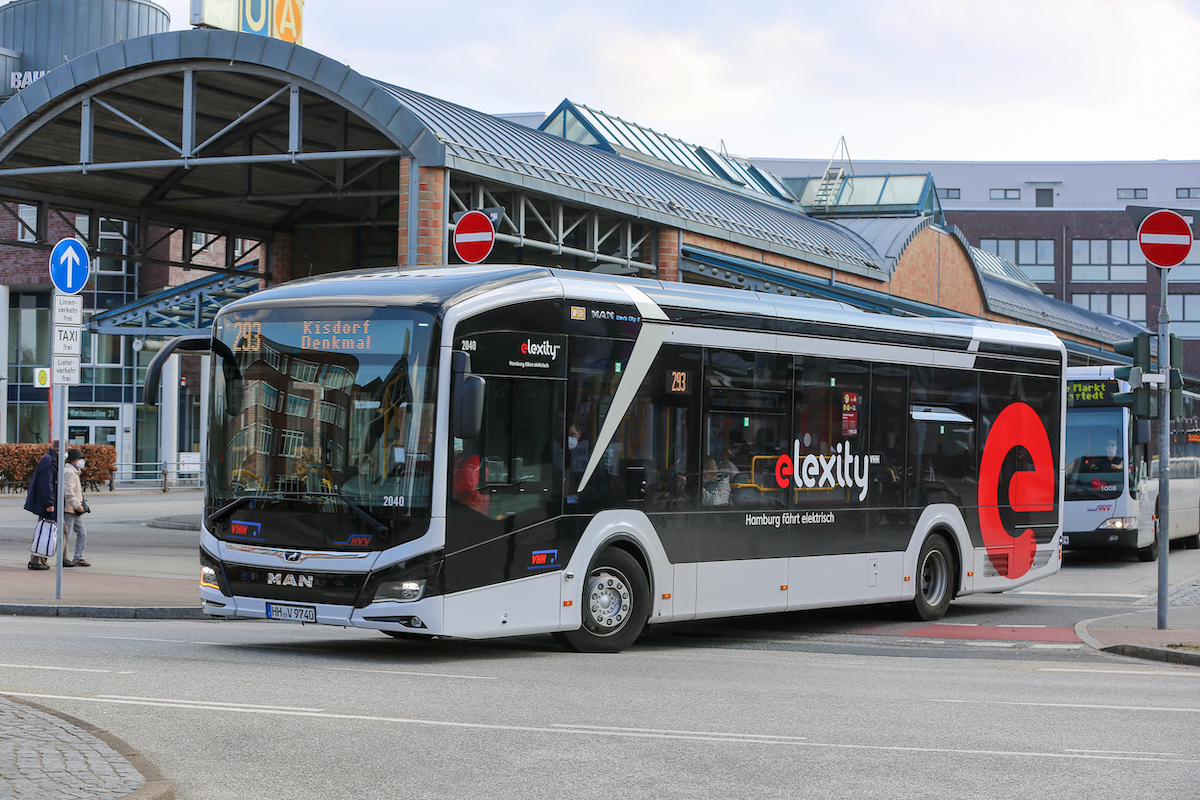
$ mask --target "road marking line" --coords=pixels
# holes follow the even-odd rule
[[[0,664],[0,668],[27,669],[33,669],[57,671],[83,672],[90,673],[111,673],[113,670],[101,669],[73,668],[65,667],[32,665],[10,664]]]
[[[1048,703],[1010,701],[994,701],[943,699],[935,699],[934,702],[965,704],[1009,705],[1014,706],[1054,708],[1070,708],[1108,710],[1137,711],[1161,711],[1195,713],[1200,713],[1200,708],[1176,707],[1123,706],[1094,704]]]
[[[169,699],[124,700],[93,696],[76,696],[0,691],[0,696],[137,705],[195,710],[305,717],[320,719],[395,723],[409,725],[526,733],[546,733],[558,736],[569,735],[641,738],[750,744],[784,745],[813,748],[918,754],[975,755],[988,757],[1003,756],[1022,758],[1163,762],[1200,764],[1200,759],[1094,753],[996,750],[882,745],[803,741],[792,737],[772,737],[748,738],[739,734],[682,735],[677,733],[640,732],[582,726],[578,728],[524,726],[376,716],[368,715],[253,708],[235,705],[199,705],[200,701],[184,701]]]
[[[584,732],[600,730],[635,733],[666,734],[685,736],[710,737],[736,737],[748,740],[791,741],[808,741],[810,737],[799,737],[762,734],[749,734],[722,732],[696,731],[690,731],[666,729],[655,729],[629,728],[606,726],[598,728],[594,725],[555,724],[550,727],[566,729],[572,732]]]
[[[429,673],[413,671],[406,671],[375,669],[355,668],[346,668],[326,667],[327,670],[336,671],[401,675],[412,676],[446,678],[480,680],[498,680],[498,677],[492,676],[479,676],[455,674]]]
[[[1067,749],[1063,752],[1075,753],[1096,754],[1127,755],[1144,756],[1153,756],[1177,758],[1184,756],[1182,754],[1166,753],[1157,753],[1134,751],[1118,751],[1096,750],[1074,749]]]
[[[1006,642],[986,640],[951,639],[949,640],[943,640],[947,643],[953,642],[955,644],[979,647],[1010,648],[1015,646],[1016,642]]]
[[[1099,593],[1086,593],[1054,592],[1031,590],[1017,590],[1010,593],[1012,594],[1054,597],[1077,597],[1100,598],[1114,598],[1141,599],[1147,597],[1147,595],[1141,594]]]
[[[1196,678],[1200,678],[1200,672],[1161,670],[1142,670],[1106,669],[1061,668],[1040,668],[1038,671],[1080,673],[1109,674],[1144,675],[1157,675]]]
[[[321,712],[325,709],[317,708],[295,707],[264,705],[228,703],[217,701],[187,700],[174,700],[170,702],[189,704],[206,708],[210,707],[222,709],[229,708],[239,708],[286,711],[315,712]],[[105,695],[98,695],[99,698],[126,701],[139,701],[162,702],[161,699],[135,696]]]

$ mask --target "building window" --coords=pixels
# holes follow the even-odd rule
[[[1037,188],[1035,191],[1035,207],[1053,207],[1053,200],[1054,190],[1050,188]]]
[[[18,214],[19,220],[17,240],[21,242],[36,242],[36,234],[38,226],[38,209],[36,205],[18,205]]]
[[[1193,338],[1200,337],[1200,295],[1188,294],[1168,294],[1168,307],[1172,333],[1182,337]]]
[[[1147,199],[1148,194],[1146,188],[1117,188],[1117,200]]]
[[[1175,283],[1193,283],[1200,282],[1200,243],[1194,243],[1191,251],[1182,263],[1171,269],[1170,274],[1170,282]]]
[[[1019,200],[1021,196],[1021,189],[998,189],[994,188],[990,190],[990,199],[995,200]]]
[[[1022,240],[1000,239],[981,239],[980,249],[1016,264],[1030,280],[1037,282],[1053,282],[1055,278],[1054,270],[1055,256],[1055,240]]]
[[[1146,295],[1128,294],[1073,294],[1072,303],[1077,306],[1099,313],[1104,313],[1138,322],[1146,322]]]
[[[952,199],[956,200],[961,199],[961,190],[957,188],[950,188],[948,189],[938,189],[937,192],[939,199]]]
[[[1146,278],[1145,259],[1136,240],[1099,240],[1077,239],[1072,241],[1072,261],[1071,280],[1076,281],[1144,282]]]
[[[1099,313],[1109,314],[1138,322],[1146,322],[1146,296],[1135,294],[1073,294],[1072,303],[1077,306]]]
[[[1194,187],[1190,188],[1177,188],[1176,193],[1176,197],[1179,199],[1195,199],[1200,198],[1200,187]]]

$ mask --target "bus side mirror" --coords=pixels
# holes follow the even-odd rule
[[[456,389],[454,398],[453,434],[456,439],[472,439],[479,436],[482,424],[486,383],[482,377],[475,375],[463,375],[461,382],[456,382]]]
[[[1134,419],[1135,426],[1133,432],[1133,443],[1136,445],[1142,445],[1149,444],[1151,440],[1150,424],[1150,420],[1146,419]]]

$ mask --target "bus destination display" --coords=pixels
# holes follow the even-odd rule
[[[1073,380],[1067,381],[1067,407],[1078,407],[1112,405],[1112,397],[1118,390],[1116,381],[1096,379],[1097,380]]]

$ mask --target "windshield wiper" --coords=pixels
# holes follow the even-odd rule
[[[209,520],[210,524],[219,522],[234,511],[246,505],[255,500],[281,500],[336,499],[343,503],[374,528],[376,533],[385,534],[390,530],[387,525],[353,502],[345,495],[329,492],[306,492],[290,493],[280,492],[278,493],[253,495],[236,498],[210,515]]]

